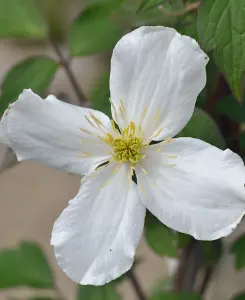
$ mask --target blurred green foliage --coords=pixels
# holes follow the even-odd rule
[[[24,39],[32,42],[42,41],[47,44],[60,41],[67,44],[67,50],[71,56],[86,56],[104,53],[111,55],[112,49],[122,35],[142,25],[160,25],[174,27],[181,33],[195,38],[208,53],[210,57],[210,61],[207,67],[207,85],[198,98],[197,103],[198,107],[187,125],[178,136],[199,138],[222,149],[226,147],[229,138],[223,138],[223,129],[220,125],[220,119],[224,116],[230,120],[225,127],[230,126],[230,121],[233,129],[236,125],[236,131],[232,133],[239,142],[239,151],[245,158],[245,113],[244,104],[236,102],[236,98],[242,103],[242,84],[245,68],[245,0],[203,0],[198,11],[198,1],[166,0],[88,0],[88,4],[83,11],[78,11],[75,19],[69,24],[66,12],[70,1],[63,0],[44,1],[40,0],[0,0],[0,38]],[[47,289],[55,287],[52,271],[41,249],[35,243],[25,242],[15,248],[2,250],[0,254],[0,288],[11,288],[17,286],[24,286]],[[60,57],[53,58],[46,56],[36,56],[27,58],[19,62],[6,72],[1,84],[0,105],[0,111],[2,115],[9,103],[13,102],[24,88],[30,88],[40,94],[46,93],[58,69],[64,66],[59,62]],[[175,232],[161,223],[151,214],[147,214],[145,228],[145,238],[150,248],[157,254],[162,256],[177,257],[193,243],[193,238],[185,234]],[[116,289],[116,284],[125,279],[125,275],[103,287],[78,286],[77,300],[119,300],[120,296]],[[109,100],[109,71],[103,74],[94,85],[89,97],[92,107],[111,115]],[[200,242],[203,256],[203,263],[200,268],[215,268],[223,253],[223,247],[222,240],[208,242]],[[161,290],[147,299],[156,300],[201,300],[200,296],[195,293],[177,293],[169,291]],[[238,271],[245,267],[245,238],[243,234],[234,243],[231,250],[234,256],[235,266]],[[229,90],[222,94],[217,83],[221,72],[227,80],[233,93]],[[240,300],[245,299],[245,293],[237,296],[232,300]],[[32,300],[53,300],[36,296]]]
[[[178,136],[185,137],[189,137],[198,138],[211,144],[222,149],[226,148],[225,147],[225,142],[221,134],[219,129],[214,120],[203,110],[199,108],[195,108],[195,110],[192,117],[188,123],[184,128],[179,134]]]
[[[235,266],[237,270],[240,270],[245,267],[245,254],[244,256],[245,250],[245,234],[241,236],[233,243],[231,250],[232,254],[233,253],[235,261]]]
[[[122,0],[112,0],[102,4],[94,4],[87,7],[73,23],[70,29],[68,37],[68,44],[70,49],[71,55],[76,56],[92,55],[93,54],[112,50],[117,41],[119,40],[123,32],[123,28],[117,25],[115,21],[113,21],[113,15],[117,9],[119,9],[122,3]]]
[[[43,17],[38,8],[36,0],[0,0],[0,38],[24,38],[38,40],[42,40],[48,38],[48,27]]]
[[[77,300],[120,300],[121,298],[117,291],[116,291],[114,286],[113,283],[110,283],[103,286],[100,286],[96,287],[87,285],[85,286],[79,286],[78,291]]]
[[[161,292],[158,294],[153,296],[150,300],[201,300],[201,298],[198,294],[189,292],[176,293],[170,292]]]
[[[232,300],[245,300],[245,293],[241,293],[243,294],[240,294],[234,297]]]
[[[42,56],[35,57],[30,57],[27,59],[22,61],[16,65],[12,67],[10,71],[6,74],[1,85],[1,89],[0,104],[1,102],[0,111],[1,115],[8,106],[9,103],[15,101],[20,93],[25,89],[30,88],[34,91],[40,94],[44,93],[49,86],[51,82],[54,77],[59,66],[54,60],[48,57]]]
[[[149,213],[147,213],[145,223],[145,234],[146,240],[149,245],[153,250],[153,251],[159,255],[164,256],[173,257],[177,257],[178,251],[177,253],[178,247],[178,235],[172,230],[159,221],[156,217]]]
[[[27,286],[35,288],[54,288],[54,281],[51,269],[42,251],[39,246],[34,243],[30,242],[22,242],[17,248],[11,249],[5,249],[0,251],[0,288],[10,288],[20,286]]]

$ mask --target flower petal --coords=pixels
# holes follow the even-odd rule
[[[35,160],[53,167],[60,168],[75,173],[84,174],[94,168],[96,163],[106,158],[110,157],[110,149],[108,145],[98,138],[99,135],[103,135],[103,132],[93,127],[85,118],[91,112],[103,123],[105,128],[109,131],[111,130],[110,120],[107,116],[100,112],[85,108],[78,107],[58,100],[53,96],[49,96],[44,100],[30,90],[25,90],[20,96],[18,100],[7,109],[0,123],[0,141],[11,147],[16,153],[19,161],[26,160]],[[84,132],[89,131],[91,134]]]
[[[118,122],[121,127],[127,126],[128,122],[133,121],[139,126],[140,123],[147,139],[162,128],[162,133],[153,139],[160,140],[176,135],[186,124],[192,115],[197,96],[204,87],[206,82],[206,72],[205,67],[208,61],[208,57],[200,48],[196,41],[189,37],[180,35],[175,29],[158,26],[156,27],[142,27],[124,36],[117,44],[114,49],[111,64],[110,88],[111,92],[111,99],[117,111],[117,115],[112,107],[114,119]],[[120,105],[122,112],[124,106],[123,114],[120,113]]]
[[[140,197],[147,208],[166,225],[176,230],[193,235],[196,239],[207,240],[213,240],[229,234],[234,230],[244,214],[245,210],[245,171],[242,159],[237,155],[228,149],[223,151],[200,140],[189,138],[176,138],[172,143],[166,144],[159,148],[159,144],[153,146],[148,150],[147,157],[136,170],[137,182],[141,188],[140,193]]]
[[[61,267],[72,280],[81,284],[85,284],[102,285],[118,277],[130,269],[132,265],[136,248],[141,237],[144,223],[145,209],[139,198],[135,183],[131,182],[129,188],[128,181],[129,168],[124,163],[118,171],[119,165],[110,165],[101,169],[94,171],[91,176],[88,175],[83,178],[81,187],[77,196],[69,202],[69,206],[63,211],[61,215],[55,223],[52,235],[51,243],[54,247],[55,253],[58,263]]]

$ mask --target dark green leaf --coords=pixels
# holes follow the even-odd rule
[[[123,30],[120,26],[115,23],[117,19],[115,14],[117,9],[121,6],[121,0],[114,0],[112,1],[106,1],[106,3],[102,4],[91,5],[81,13],[81,14],[73,23],[70,29],[69,33],[69,37],[68,41],[71,54],[74,56],[84,56],[102,52],[111,51],[115,45],[122,35]]]
[[[245,300],[245,293],[241,293],[243,294],[240,294],[234,297],[233,300]]]
[[[240,148],[244,150],[243,151],[244,153],[245,145],[245,132],[243,132],[240,134],[240,138],[239,145],[240,143]]]
[[[159,294],[155,295],[149,299],[154,300],[201,300],[201,295],[200,297],[197,293],[187,292],[178,293],[170,292],[160,292]]]
[[[191,137],[200,139],[220,148],[223,149],[225,148],[225,143],[223,138],[216,124],[212,119],[204,110],[196,108],[192,117],[184,129],[182,130],[178,136],[187,137]]]
[[[190,235],[178,232],[178,248],[184,248],[186,246],[191,242],[192,238]]]
[[[49,86],[58,68],[58,64],[50,58],[42,56],[38,57],[31,57],[26,60],[22,61],[16,65],[6,74],[1,87],[0,106],[0,114],[2,114],[7,107],[9,103],[15,101],[23,90],[24,89],[30,88],[37,93],[43,93]]]
[[[218,263],[219,259],[220,259],[223,252],[223,246],[221,240],[216,240],[212,241],[202,241],[201,244],[203,254],[204,258],[204,261],[207,266],[213,266]]]
[[[99,286],[83,285],[78,286],[78,289],[77,300],[120,300],[121,298],[117,291],[115,289],[114,285],[109,283],[103,286]]]
[[[215,110],[224,115],[228,117],[234,121],[240,123],[245,121],[245,108],[243,104],[239,104],[232,95],[227,97],[225,97],[218,102],[215,107]]]
[[[20,286],[27,286],[37,288],[52,288],[54,284],[53,280],[52,271],[42,251],[35,243],[27,242],[22,242],[20,246],[14,249],[8,249],[0,251],[0,288],[8,288]]]
[[[48,32],[47,27],[43,18],[38,9],[36,4],[36,0],[0,0],[0,38],[27,38],[40,40],[48,37]]]
[[[232,89],[234,94],[241,103],[242,101],[242,82],[245,70],[245,34],[244,36],[245,28],[245,0],[206,0],[202,2],[199,12],[198,22],[199,26],[199,35],[204,47],[208,51],[214,48],[214,58],[221,70],[225,75]]]
[[[231,250],[235,257],[235,266],[237,270],[240,270],[245,267],[245,235],[241,235],[233,244]]]
[[[109,86],[109,72],[105,72],[101,77],[95,84],[92,90],[90,97],[92,104],[92,108],[104,112],[106,115],[111,116],[111,106],[109,100],[110,95]]]
[[[170,229],[159,221],[158,220],[158,219],[149,213],[148,213],[146,217],[145,230],[145,234],[146,240],[148,244],[157,254],[165,256],[176,257],[177,255],[177,248],[178,244],[177,239],[177,234]]]

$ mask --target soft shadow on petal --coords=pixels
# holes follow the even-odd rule
[[[119,125],[122,127],[126,126],[128,122],[133,121],[138,125],[141,124],[144,132],[147,138],[158,131],[162,127],[162,132],[154,140],[161,140],[176,135],[186,124],[192,115],[197,96],[205,86],[206,80],[206,71],[205,67],[208,61],[208,57],[200,48],[196,41],[186,36],[181,35],[173,29],[159,26],[153,27],[142,27],[124,36],[117,44],[114,49],[111,64],[110,88],[111,92],[111,98],[117,110],[117,117]],[[120,114],[120,100],[125,108],[125,119]],[[114,119],[116,118],[112,108]]]
[[[130,269],[134,260],[135,250],[141,237],[144,224],[145,208],[141,202],[138,195],[135,183],[132,180],[129,187],[128,178],[129,169],[126,165],[122,165],[118,171],[118,165],[109,165],[88,175],[83,178],[81,187],[77,196],[69,202],[69,206],[65,209],[55,223],[52,235],[51,243],[54,247],[55,253],[58,263],[61,267],[72,280],[81,284],[85,284],[102,285],[118,277]]]
[[[139,166],[136,171],[139,188],[140,197],[147,208],[166,225],[178,231],[193,235],[196,239],[207,240],[211,240],[220,238],[229,234],[234,230],[244,214],[245,210],[245,170],[243,162],[239,156],[228,149],[223,151],[200,140],[189,138],[176,138],[172,143],[166,144],[159,148],[159,144],[150,147],[147,153],[147,157],[141,164],[144,169],[149,173],[146,175]]]
[[[100,120],[109,131],[111,130],[110,120],[107,116],[100,112],[91,109],[83,108],[62,102],[57,99],[53,96],[49,96],[44,100],[30,90],[25,90],[16,102],[10,105],[5,112],[0,124],[0,142],[5,143],[15,151],[19,161],[26,160],[35,160],[53,167],[80,174],[84,174],[95,168],[97,162],[109,157],[110,147],[97,137],[104,134],[95,128],[84,118],[91,112]],[[89,132],[90,134],[80,130],[80,128]]]

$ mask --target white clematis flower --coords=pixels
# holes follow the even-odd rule
[[[44,100],[30,90],[25,90],[16,102],[10,106],[3,116],[0,129],[2,141],[14,149],[19,160],[36,160],[45,164],[83,175],[80,189],[76,197],[71,200],[54,225],[51,242],[53,246],[58,263],[71,279],[81,284],[102,285],[119,276],[131,268],[137,247],[143,230],[146,208],[165,224],[173,229],[193,235],[197,239],[208,240],[217,239],[231,233],[243,216],[245,208],[245,193],[244,189],[245,175],[243,162],[239,156],[229,150],[223,151],[200,140],[191,138],[173,138],[186,124],[192,115],[196,99],[206,82],[206,74],[205,67],[209,59],[193,39],[179,34],[173,29],[162,27],[141,27],[123,37],[116,45],[112,55],[110,85],[113,121],[100,112],[63,103],[51,95]],[[135,172],[137,184],[132,181],[132,176]],[[152,141],[162,141],[153,146]]]

